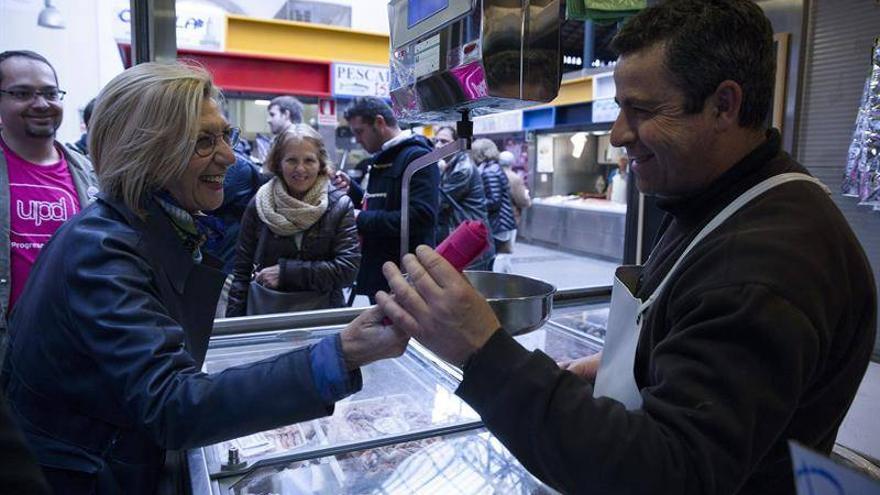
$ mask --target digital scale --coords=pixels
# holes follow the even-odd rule
[[[562,11],[562,0],[391,0],[388,6],[391,38],[390,62],[391,82],[391,99],[395,113],[402,121],[413,123],[456,121],[465,112],[472,116],[521,108],[553,100],[557,95],[561,80],[560,26]]]

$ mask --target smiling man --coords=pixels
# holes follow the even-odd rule
[[[463,379],[457,392],[478,412],[486,425],[531,472],[563,493],[793,494],[795,489],[787,442],[791,439],[828,454],[868,364],[876,328],[876,296],[872,272],[860,244],[825,188],[781,148],[780,132],[767,126],[774,81],[773,29],[760,7],[750,0],[668,0],[640,12],[621,28],[611,45],[619,54],[614,75],[620,111],[611,131],[611,144],[625,147],[640,191],[654,195],[667,214],[662,237],[644,266],[617,268],[603,353],[560,366],[541,352],[528,352],[502,328],[486,301],[441,257],[424,246],[403,260],[410,282],[390,263],[383,267],[395,297],[379,291],[378,304],[394,323],[440,356],[463,367]]]
[[[0,246],[0,340],[5,340],[6,320],[24,287],[28,275],[40,250],[60,225],[86,206],[97,191],[97,182],[90,161],[55,140],[55,134],[63,119],[63,99],[65,92],[58,87],[57,74],[49,62],[39,54],[28,51],[7,51],[0,54],[0,148]],[[5,346],[0,343],[0,359]]]

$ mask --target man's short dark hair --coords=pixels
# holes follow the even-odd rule
[[[51,63],[43,56],[35,52],[27,50],[11,50],[0,53],[0,65],[7,59],[17,57],[26,58],[44,63],[49,66],[52,71],[56,81],[56,86],[58,83],[57,73]],[[0,68],[0,83],[2,83],[3,76],[2,72],[2,68]]]
[[[397,126],[397,120],[391,108],[385,101],[380,98],[374,97],[357,97],[344,112],[344,118],[349,121],[354,117],[359,117],[367,124],[373,124],[377,115],[381,115],[388,126]]]
[[[750,0],[669,0],[642,11],[627,22],[612,40],[611,47],[618,55],[626,55],[663,43],[666,47],[665,65],[685,96],[685,112],[694,113],[702,110],[706,100],[724,80],[736,81],[743,89],[743,100],[738,122],[743,127],[761,128],[767,120],[770,111],[775,79],[775,61],[772,25],[759,6]]]
[[[83,111],[83,121],[87,129],[89,127],[90,123],[91,116],[95,105],[96,98],[92,98],[85,107]]]
[[[271,100],[269,107],[276,106],[282,111],[287,112],[291,122],[295,124],[302,122],[303,106],[299,100],[291,96],[280,96]]]

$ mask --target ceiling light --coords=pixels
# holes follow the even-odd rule
[[[65,29],[65,22],[59,10],[52,5],[52,0],[44,0],[44,7],[39,14],[38,19],[38,25],[42,27],[57,29]]]

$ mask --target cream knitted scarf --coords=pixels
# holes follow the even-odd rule
[[[324,213],[328,206],[328,195],[329,179],[327,175],[320,175],[314,185],[305,195],[303,199],[299,200],[288,194],[282,179],[276,176],[260,188],[256,195],[256,204],[258,216],[274,234],[281,236],[290,236],[304,231],[311,227]]]

